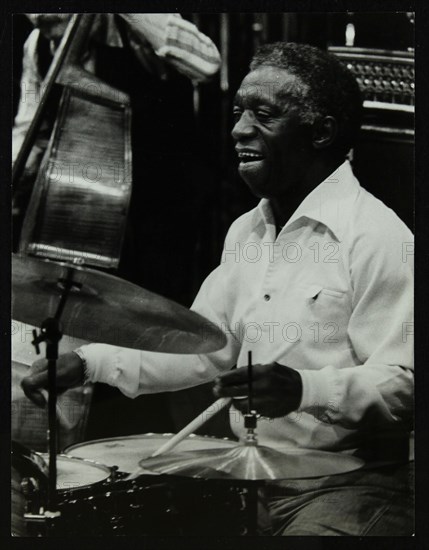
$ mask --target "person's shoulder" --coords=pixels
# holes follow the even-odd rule
[[[352,278],[362,276],[367,286],[371,281],[375,284],[383,284],[389,281],[398,288],[405,283],[412,285],[414,266],[414,237],[410,230],[397,214],[380,200],[363,188],[360,188],[350,216],[347,233],[344,240],[346,245],[344,249]]]
[[[383,202],[361,186],[350,221],[350,228],[353,239],[362,239],[372,246],[387,246],[401,242],[413,241],[414,237],[412,232],[396,213]]]
[[[244,213],[234,220],[229,228],[226,238],[226,241],[232,239],[236,242],[240,242],[246,240],[254,228],[260,220],[260,213],[257,205],[256,207]]]

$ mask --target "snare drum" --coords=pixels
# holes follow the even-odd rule
[[[142,475],[135,479],[114,481],[103,493],[94,494],[73,504],[78,514],[79,536],[148,536],[152,537],[167,536],[199,536],[206,537],[239,536],[254,534],[255,518],[252,506],[255,496],[255,482],[217,479],[195,479],[164,475]],[[67,522],[70,528],[60,536],[73,534],[73,523]],[[65,509],[65,515],[71,510]]]
[[[64,452],[66,455],[100,462],[112,468],[117,468],[120,472],[129,473],[134,472],[138,467],[140,461],[151,456],[150,455],[175,434],[161,434],[149,433],[140,435],[135,435],[89,441],[67,447]],[[236,446],[236,442],[228,439],[222,439],[206,436],[199,436],[192,434],[179,443],[171,452],[177,452],[221,448],[230,448]]]
[[[115,535],[138,536],[229,536],[246,534],[249,529],[248,483],[231,480],[213,480],[193,479],[162,475],[147,475],[142,469],[142,475],[133,480],[119,479],[102,490],[79,495],[79,500],[71,503],[78,514],[79,529],[82,536],[110,536]],[[101,462],[124,473],[134,472],[142,459],[147,458],[174,434],[149,434],[138,435],[89,441],[69,447],[64,451],[67,455]],[[178,444],[172,452],[222,448],[228,449],[237,445],[234,441],[204,436],[191,435]],[[64,509],[64,516],[71,513],[71,509]],[[70,517],[76,517],[76,511]]]

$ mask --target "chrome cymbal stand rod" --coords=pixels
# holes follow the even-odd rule
[[[256,411],[253,407],[253,373],[252,352],[248,351],[248,410],[244,417],[244,424],[247,431],[244,441],[244,445],[249,446],[257,446],[258,442],[256,433],[257,421],[258,416]],[[247,519],[248,523],[246,536],[258,536],[259,502],[259,489],[262,483],[258,481],[250,481],[247,488]]]
[[[74,269],[70,267],[67,270],[66,278],[57,281],[62,291],[55,316],[45,319],[41,326],[40,334],[33,330],[33,339],[32,343],[36,349],[36,353],[40,354],[39,344],[44,341],[46,345],[46,358],[48,362],[48,429],[47,433],[49,456],[49,468],[47,509],[44,514],[46,520],[47,534],[52,533],[55,521],[60,515],[58,508],[57,495],[57,464],[56,460],[57,452],[57,416],[56,412],[57,400],[56,375],[56,364],[58,357],[58,353],[59,343],[62,337],[62,330],[60,318],[65,306],[66,301],[71,289],[80,285],[73,282],[73,277]]]
[[[257,445],[257,439],[255,430],[257,426],[257,414],[253,407],[253,374],[252,353],[250,350],[248,353],[248,412],[244,416],[244,425],[247,431],[244,441],[244,445]]]
[[[251,413],[253,409],[253,370],[252,357],[252,353],[250,350],[248,353],[248,414],[252,414]]]

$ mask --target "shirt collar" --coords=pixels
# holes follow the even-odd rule
[[[303,218],[308,218],[314,220],[323,224],[332,231],[337,239],[341,241],[342,236],[345,225],[350,217],[352,206],[359,192],[360,186],[352,171],[349,161],[347,160],[342,164],[313,190],[302,202],[284,226],[282,232],[287,230],[294,222]],[[274,224],[274,217],[270,206],[269,199],[262,199],[257,207],[261,216],[263,221],[267,224]]]

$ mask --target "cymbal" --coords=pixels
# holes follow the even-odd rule
[[[73,286],[68,295],[61,317],[62,330],[64,334],[89,341],[142,350],[179,354],[212,352],[222,348],[226,342],[224,334],[213,324],[202,316],[174,302],[112,275],[70,264],[36,259],[29,256],[13,254],[12,259],[12,319],[39,327],[46,318],[55,316],[64,285],[64,281],[71,277]]]
[[[231,449],[210,449],[168,454],[142,460],[138,463],[142,469],[158,473],[197,478],[216,479],[259,480],[289,479],[310,478],[345,473],[362,467],[364,462],[358,458],[344,454],[313,450],[288,449],[284,448],[274,449],[269,447],[257,445],[238,445]]]

